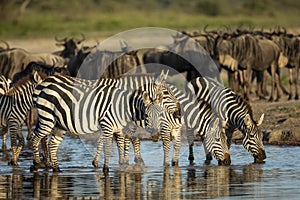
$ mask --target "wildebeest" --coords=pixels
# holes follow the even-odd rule
[[[227,34],[219,35],[216,40],[215,47],[216,54],[218,57],[218,59],[221,64],[227,66],[235,73],[234,77],[236,83],[238,83],[237,78],[240,77],[242,82],[243,88],[244,98],[249,99],[250,78],[252,70],[263,71],[269,68],[271,72],[272,78],[272,89],[271,93],[270,100],[278,100],[279,96],[278,87],[277,90],[277,96],[275,99],[275,88],[279,85],[278,64],[279,55],[280,51],[278,46],[272,41],[267,39],[262,38],[262,39],[257,38],[250,34],[232,33],[234,34]],[[237,90],[236,86],[234,89]],[[239,76],[239,71],[241,73]]]
[[[49,53],[30,53],[23,49],[19,48],[15,48],[6,50],[0,52],[0,75],[4,75],[8,78],[12,79],[14,74],[21,71],[25,69],[27,65],[31,62],[40,62],[45,64],[48,65],[59,67],[65,67],[65,59],[60,56]]]
[[[59,39],[56,35],[55,37],[56,43],[57,46],[61,46],[65,48],[64,49],[60,51],[54,52],[54,54],[58,55],[64,58],[69,58],[69,59],[73,56],[77,55],[80,49],[79,45],[85,40],[85,35],[81,33],[82,38],[81,39],[77,39],[72,37],[71,38],[65,37],[63,39]]]
[[[174,69],[176,72],[180,73],[187,72],[187,77],[186,77],[188,81],[200,76],[206,76],[214,78],[220,80],[219,75],[219,70],[211,58],[208,52],[201,46],[199,42],[188,36],[183,34],[178,34],[174,36],[174,43],[171,45],[165,46],[165,51],[158,48],[151,49],[144,53],[143,58],[143,64],[145,65],[153,63],[162,64]],[[156,73],[160,71],[152,67],[147,68],[147,72],[152,73]]]

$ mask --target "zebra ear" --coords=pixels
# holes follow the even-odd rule
[[[168,69],[165,75],[164,71],[163,69],[160,75],[159,79],[156,80],[156,83],[160,84],[164,84],[167,78],[169,70]]]
[[[244,122],[248,128],[249,127],[252,125],[252,121],[250,116],[251,115],[247,114],[244,119]]]
[[[264,113],[263,113],[257,123],[257,126],[260,126],[262,123],[264,119]]]
[[[37,83],[41,82],[42,80],[37,71],[36,70],[33,74],[33,81]]]
[[[151,102],[149,95],[149,93],[148,92],[144,92],[142,95],[142,98],[144,102],[145,106],[149,105]]]

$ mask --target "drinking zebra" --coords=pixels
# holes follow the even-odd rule
[[[39,88],[40,92],[34,95],[34,100],[37,108],[38,116],[38,122],[32,136],[34,151],[34,166],[30,169],[36,170],[41,166],[40,163],[38,145],[41,139],[51,134],[54,127],[59,127],[60,133],[52,136],[49,146],[50,150],[52,165],[54,171],[60,171],[58,166],[56,154],[58,146],[62,140],[66,131],[76,134],[85,134],[99,132],[101,130],[105,145],[104,149],[105,153],[103,170],[108,171],[108,159],[110,155],[113,132],[119,132],[129,121],[145,119],[147,116],[148,109],[153,104],[145,104],[148,100],[144,96],[147,92],[152,102],[157,103],[157,100],[169,113],[176,113],[178,106],[177,102],[164,103],[166,96],[164,91],[169,90],[162,84],[164,80],[149,84],[145,87],[148,90],[121,90],[109,85],[100,85],[101,80],[97,81],[86,81],[75,79],[71,77],[55,76],[46,79],[41,85],[45,82],[44,88]],[[158,119],[148,119],[147,121],[155,120],[160,121],[159,117]],[[56,79],[61,79],[61,82],[52,81]],[[77,121],[74,119],[82,119]]]
[[[263,136],[261,131],[259,127],[263,121],[264,115],[263,113],[258,121],[254,121],[253,114],[250,104],[241,97],[228,88],[226,88],[218,82],[210,78],[199,77],[189,82],[188,87],[195,94],[197,99],[202,101],[203,100],[207,101],[211,104],[214,111],[220,118],[224,120],[228,120],[226,131],[228,147],[230,147],[233,130],[236,128],[243,133],[244,137],[243,141],[243,145],[254,158],[254,162],[262,162],[266,158],[266,154],[264,148],[262,140]],[[193,152],[193,143],[190,147],[189,159],[192,164],[194,159]],[[207,160],[211,159],[211,155],[207,155]]]
[[[41,77],[39,76],[38,72],[34,71],[33,70],[32,74],[26,74],[16,83],[4,94],[0,96],[0,104],[2,105],[0,109],[0,119],[1,117],[0,125],[3,130],[6,130],[3,137],[3,143],[6,139],[7,127],[10,132],[11,143],[12,149],[12,158],[9,164],[16,166],[18,165],[17,161],[20,153],[23,148],[24,144],[24,139],[23,135],[21,131],[21,127],[25,120],[27,112],[29,111],[33,104],[32,100],[32,96],[34,89],[38,83],[42,81]]]
[[[227,143],[227,139],[224,128],[224,121],[219,119],[212,110],[211,106],[208,102],[195,100],[192,93],[187,91],[186,94],[173,85],[169,85],[170,90],[171,89],[178,100],[182,109],[183,118],[175,118],[174,116],[164,112],[161,120],[161,129],[160,136],[163,142],[164,156],[164,166],[168,166],[168,158],[171,140],[173,140],[173,148],[174,148],[172,160],[172,165],[178,165],[178,157],[181,145],[181,125],[184,124],[188,127],[187,136],[189,144],[192,144],[196,136],[200,136],[205,146],[207,151],[211,152],[214,157],[219,161],[219,165],[230,165],[231,161]],[[135,138],[134,143],[134,149],[136,154],[139,154],[140,144],[138,138]],[[125,148],[125,155],[128,155],[129,148]],[[132,135],[135,135],[135,129],[132,130]],[[139,156],[135,155],[135,159]],[[157,137],[154,134],[153,137]],[[128,140],[127,145],[128,147]]]

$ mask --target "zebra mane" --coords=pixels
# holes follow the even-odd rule
[[[139,73],[137,74],[123,74],[116,77],[115,78],[115,79],[119,79],[125,77],[155,77],[155,73]]]
[[[234,96],[236,99],[238,104],[247,110],[253,122],[254,121],[255,121],[253,117],[253,110],[249,102],[242,97],[241,95],[234,92],[233,91]]]
[[[9,89],[5,95],[8,96],[13,96],[17,94],[21,94],[22,95],[24,91],[24,87],[27,83],[27,86],[31,81],[32,83],[32,79],[28,79],[30,78],[26,79],[25,78],[17,82],[17,84],[15,84],[11,87]]]

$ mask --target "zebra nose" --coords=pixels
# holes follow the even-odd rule
[[[224,159],[223,160],[219,160],[218,164],[221,165],[227,166],[231,164],[231,160],[230,155],[229,153],[225,153],[224,155]]]
[[[268,158],[267,157],[264,149],[260,148],[257,155],[254,156],[254,162],[257,163],[262,163],[264,159]]]

